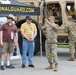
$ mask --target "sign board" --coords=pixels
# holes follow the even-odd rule
[[[9,13],[16,15],[16,16],[21,15],[19,16],[24,15],[40,15],[40,8],[38,7],[32,6],[25,4],[19,2],[15,0],[0,0],[0,16],[3,14],[11,14]]]

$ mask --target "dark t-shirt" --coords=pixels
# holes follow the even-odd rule
[[[15,24],[14,26],[13,23],[10,27],[8,24],[9,23],[6,23],[2,25],[0,30],[3,31],[3,42],[7,42],[12,43],[14,42],[14,37],[16,32],[17,32],[17,28]],[[11,39],[11,35],[12,31],[14,35],[13,38],[13,39]]]

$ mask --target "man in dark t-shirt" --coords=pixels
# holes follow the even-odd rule
[[[16,19],[15,18],[12,14],[9,14],[7,17],[7,23],[6,23],[2,25],[0,31],[1,29],[1,35],[0,33],[1,37],[0,35],[1,41],[2,50],[1,55],[2,53],[1,58],[1,70],[2,70],[6,69],[4,67],[4,63],[5,57],[7,54],[7,61],[6,68],[13,69],[11,68],[16,68],[10,64],[10,55],[13,51],[15,47],[18,47],[18,36],[17,29],[16,25],[15,25],[11,22]]]

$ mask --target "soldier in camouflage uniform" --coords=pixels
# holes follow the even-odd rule
[[[72,16],[68,16],[68,22],[66,23],[64,31],[68,33],[69,44],[69,48],[70,58],[69,57],[68,61],[74,61],[74,59],[75,55],[74,57],[75,51],[76,39],[76,23],[74,22],[73,21]]]
[[[40,19],[39,22],[39,26],[43,32],[44,31],[46,30],[46,39],[45,44],[46,56],[50,65],[48,65],[50,66],[45,69],[53,69],[53,66],[55,62],[55,66],[54,71],[58,71],[58,58],[56,49],[57,47],[57,29],[58,25],[54,23],[55,17],[53,16],[51,16],[47,19],[49,20],[45,19],[46,25],[42,26],[41,23],[42,23]]]
[[[74,55],[76,60],[76,39],[75,41],[75,54]]]

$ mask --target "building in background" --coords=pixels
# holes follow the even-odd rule
[[[29,5],[38,7],[39,6],[39,2],[42,0],[16,0],[22,3],[27,4]],[[25,16],[18,16],[17,18],[17,22],[18,21],[25,18]],[[37,20],[38,16],[31,16],[36,20]]]

